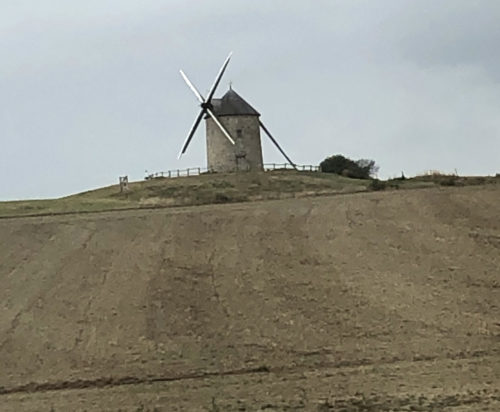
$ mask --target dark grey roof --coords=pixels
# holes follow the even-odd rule
[[[260,114],[248,103],[231,88],[221,99],[212,99],[211,101],[213,108],[214,113],[218,116],[233,115],[249,115],[260,116]]]

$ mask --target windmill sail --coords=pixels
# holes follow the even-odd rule
[[[261,121],[259,121],[261,127],[272,142],[291,165],[297,170],[296,165],[287,155],[275,139]]]
[[[208,114],[211,117],[227,139],[234,145],[235,143],[231,136],[218,119],[211,109],[212,107],[211,101],[215,92],[226,69],[232,55],[232,51],[226,59],[223,64],[206,99],[203,96],[189,79],[185,73],[180,69],[180,74],[199,102],[200,102],[201,110],[192,127],[185,141],[179,154],[179,158],[185,153],[204,115]]]

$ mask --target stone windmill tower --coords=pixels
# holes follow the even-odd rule
[[[231,57],[230,53],[219,72],[206,100],[186,76],[181,69],[180,73],[199,101],[201,109],[185,141],[179,156],[185,153],[190,142],[202,118],[206,119],[207,166],[209,171],[218,172],[251,171],[263,171],[263,160],[260,133],[261,128],[291,165],[296,166],[285,153],[261,121],[259,113],[230,87],[229,91],[220,99],[213,97]]]
[[[260,134],[259,113],[231,88],[221,99],[211,99],[214,113],[234,141],[234,145],[230,142],[211,117],[206,118],[207,163],[209,170],[220,172],[258,170],[263,170],[263,161]]]

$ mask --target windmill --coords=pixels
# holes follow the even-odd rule
[[[193,124],[179,154],[179,158],[185,153],[202,119],[206,118],[207,164],[209,171],[222,172],[228,172],[244,170],[263,170],[263,164],[260,132],[261,128],[290,164],[294,167],[296,166],[286,154],[268,130],[260,120],[260,114],[230,87],[223,97],[219,99],[213,97],[231,58],[231,52],[222,65],[206,98],[197,89],[182,70],[179,72],[200,103],[200,111]]]

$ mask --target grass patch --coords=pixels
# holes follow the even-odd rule
[[[370,190],[397,189],[410,189],[447,186],[480,185],[500,182],[500,177],[460,177],[452,175],[434,174],[401,179],[391,179],[387,181],[353,179],[329,173],[313,172],[300,172],[289,170],[278,170],[256,173],[203,174],[198,176],[171,178],[162,178],[130,183],[128,192],[120,193],[118,184],[57,199],[4,202],[0,202],[0,217],[27,216],[65,213],[92,212],[132,208],[182,206],[250,201],[324,195],[340,193],[351,193]]]

